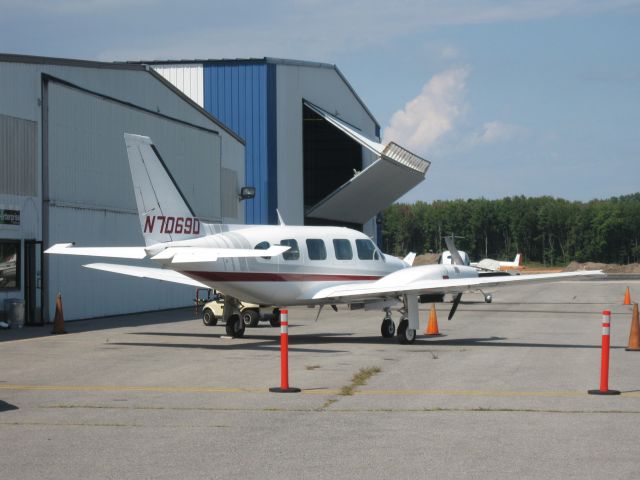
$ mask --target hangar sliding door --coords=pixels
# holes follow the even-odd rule
[[[196,126],[50,78],[44,81],[46,116],[43,120],[43,200],[45,247],[59,242],[74,242],[78,245],[93,246],[128,246],[145,245],[141,232],[123,135],[126,131],[151,137],[176,182],[198,216],[207,221],[221,221],[221,139],[216,131]],[[64,295],[65,318],[74,319],[177,307],[188,305],[192,299],[192,290],[187,287],[96,272],[80,266],[97,260],[92,258],[45,255],[49,279],[46,297],[51,318],[55,296],[59,291]],[[126,259],[114,263],[129,263]]]

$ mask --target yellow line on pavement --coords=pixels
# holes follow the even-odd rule
[[[268,388],[242,387],[172,387],[150,386],[91,386],[69,385],[36,385],[0,384],[0,390],[29,391],[61,391],[106,392],[110,391],[129,392],[185,393],[268,393]],[[379,389],[377,390],[354,390],[353,395],[423,396],[459,396],[482,397],[566,397],[571,398],[588,396],[587,392],[573,391],[520,391],[498,390],[456,390],[434,389]],[[337,389],[329,389],[318,388],[314,389],[303,389],[302,393],[310,395],[339,395],[341,391]],[[622,396],[627,397],[640,398],[640,391],[623,392]]]
[[[170,393],[259,393],[268,392],[268,388],[235,388],[213,387],[168,387],[146,386],[90,386],[56,385],[22,385],[8,384],[4,385],[0,384],[0,390],[12,390],[27,391],[31,390],[46,391],[84,391],[88,392],[97,391],[130,391]]]

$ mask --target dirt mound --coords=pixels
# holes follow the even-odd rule
[[[638,263],[624,265],[616,264],[609,264],[589,262],[583,263],[572,261],[563,271],[570,272],[581,270],[602,270],[606,273],[617,274],[640,274],[640,264]]]
[[[427,253],[416,256],[413,265],[416,266],[423,265],[434,264],[438,263],[438,260],[441,254],[435,253]]]

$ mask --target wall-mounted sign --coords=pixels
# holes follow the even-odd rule
[[[11,225],[20,226],[20,211],[16,210],[0,209],[0,225]]]

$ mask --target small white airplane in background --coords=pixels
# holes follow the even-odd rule
[[[506,271],[518,269],[520,266],[521,259],[521,255],[519,252],[515,257],[514,261],[501,261],[488,258],[483,259],[477,263],[471,262],[471,266],[480,268],[484,270],[499,271]]]
[[[206,288],[213,288],[225,293],[224,318],[228,335],[238,337],[244,335],[244,325],[240,318],[239,300],[262,305],[290,306],[347,304],[354,308],[361,307],[367,310],[379,309],[386,312],[380,328],[382,336],[388,338],[397,332],[391,316],[391,308],[400,312],[397,334],[401,343],[414,343],[418,326],[418,296],[436,296],[451,293],[455,298],[449,317],[453,316],[463,293],[482,288],[529,282],[555,281],[568,278],[603,275],[601,271],[587,271],[519,276],[485,276],[479,269],[457,263],[453,265],[428,265],[411,267],[416,254],[409,254],[404,260],[382,253],[364,233],[347,228],[333,227],[272,225],[239,225],[209,224],[199,221],[164,166],[159,153],[149,137],[125,134],[125,139],[141,226],[146,247],[102,247],[74,248],[71,243],[54,245],[45,253],[154,260],[161,268],[99,263],[84,265],[90,268],[138,277],[155,279]]]

